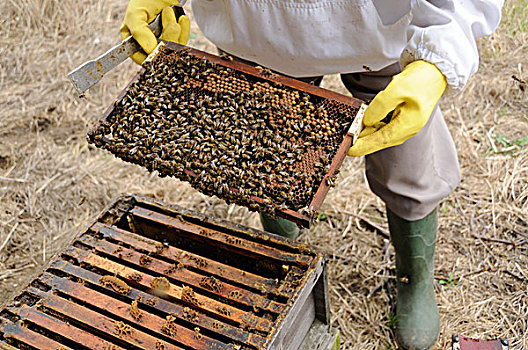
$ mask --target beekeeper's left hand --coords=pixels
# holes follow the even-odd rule
[[[442,72],[434,65],[421,59],[407,65],[402,72],[394,76],[388,86],[376,95],[365,112],[363,123],[364,128],[355,144],[348,151],[348,156],[360,156],[370,154],[389,147],[399,145],[415,135],[425,126],[437,103],[447,87],[447,82]],[[394,112],[388,123],[382,122],[392,110]]]

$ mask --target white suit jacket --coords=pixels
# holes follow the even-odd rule
[[[291,76],[298,77],[377,70],[397,62],[403,67],[412,61],[422,59],[435,64],[447,78],[449,91],[461,90],[478,68],[478,53],[475,39],[493,32],[500,22],[503,0],[276,0],[191,0],[194,17],[204,35],[222,50]]]

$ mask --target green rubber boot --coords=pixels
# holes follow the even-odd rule
[[[435,242],[438,223],[438,217],[436,209],[424,218],[416,221],[409,221],[399,217],[387,208],[387,214],[392,243],[395,247],[396,257],[397,290],[396,307],[396,322],[395,326],[396,340],[402,349],[415,350],[433,349],[439,334],[440,319],[435,297],[433,279]]]
[[[280,217],[273,218],[273,217],[269,215],[264,213],[260,213],[260,218],[262,226],[265,231],[295,240],[298,236],[300,231],[299,227],[295,223]]]

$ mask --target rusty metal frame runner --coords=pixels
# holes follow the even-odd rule
[[[23,344],[41,349],[182,349],[275,349],[312,291],[316,300],[316,317],[325,324],[330,323],[328,301],[324,296],[327,281],[323,269],[324,261],[320,253],[305,245],[242,226],[143,197],[127,195],[117,199],[80,233],[40,272],[36,275],[0,308],[0,349],[14,349]],[[225,253],[204,255],[202,251],[188,250],[177,237]],[[221,282],[221,287],[216,290],[204,288],[203,279],[212,277]],[[161,292],[152,287],[153,279],[164,277],[170,284]],[[101,283],[103,276],[113,276],[125,290],[119,290],[115,285]],[[239,267],[222,260],[223,255],[243,258]],[[192,288],[194,301],[184,300],[184,288]],[[168,332],[162,331],[171,316],[175,322]],[[140,316],[133,316],[131,304],[136,301]],[[245,266],[248,261],[261,263],[250,267]]]
[[[345,104],[357,109],[357,115],[351,116],[354,122],[345,134],[327,173],[322,180],[308,207],[309,212],[315,212],[320,208],[331,186],[328,183],[327,179],[334,177],[337,173],[347,155],[348,149],[353,145],[359,134],[362,124],[363,114],[366,106],[362,100],[340,94],[336,92],[329,90],[278,74],[262,74],[261,70],[239,61],[225,59],[215,55],[191,48],[170,42],[162,42],[161,44],[175,51],[186,49],[193,55],[200,58],[204,58],[219,65],[229,68],[261,80],[265,80],[271,83],[279,83],[283,85],[324,99],[331,100]],[[315,218],[309,214],[302,213],[289,209],[282,209],[276,208],[276,215],[285,218],[305,227],[309,228]],[[92,140],[96,130],[100,127],[113,112],[115,105],[111,105],[105,112],[102,117],[87,134]],[[143,67],[135,76],[120,94],[116,97],[116,102],[120,102],[124,97],[128,91],[129,87],[138,80],[145,71]],[[249,197],[257,203],[262,203],[263,199],[253,196]],[[196,174],[188,170],[184,170],[184,173],[192,177],[196,177]],[[158,51],[156,51],[146,59],[153,59]],[[235,187],[229,189],[235,193],[238,191]],[[102,142],[109,142],[104,137]]]

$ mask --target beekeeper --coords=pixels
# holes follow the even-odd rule
[[[237,57],[302,80],[319,84],[323,75],[339,73],[344,84],[355,97],[371,101],[364,118],[364,129],[357,142],[347,153],[351,156],[366,156],[366,174],[371,190],[386,203],[391,239],[395,248],[398,283],[396,305],[396,339],[402,349],[429,349],[433,347],[439,334],[439,315],[434,294],[433,279],[434,248],[437,228],[437,207],[440,201],[453,191],[461,179],[455,147],[437,103],[445,92],[456,93],[462,90],[471,76],[477,71],[479,58],[475,39],[493,32],[500,20],[503,0],[234,0],[191,0],[192,12],[201,30],[219,49]],[[189,36],[189,19],[184,15],[177,20],[168,6],[179,4],[177,0],[130,0],[120,32],[123,39],[133,34],[146,53],[152,52],[158,42],[146,25],[162,12],[163,31],[161,39],[186,44]],[[298,227],[290,222],[261,215],[265,230],[294,238],[298,235]],[[145,57],[143,53],[137,53],[132,58],[140,64]],[[392,110],[392,118],[385,119]]]

